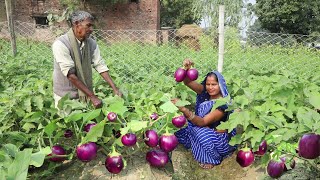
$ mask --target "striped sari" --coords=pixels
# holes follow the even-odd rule
[[[212,164],[217,165],[221,163],[223,159],[230,155],[237,147],[229,145],[230,138],[236,134],[235,128],[231,132],[219,133],[213,129],[221,123],[219,122],[228,120],[230,112],[225,112],[224,116],[221,120],[210,125],[210,128],[206,127],[199,127],[188,121],[188,126],[174,133],[178,139],[179,143],[183,144],[187,149],[191,149],[194,159],[203,164]],[[195,114],[203,118],[206,115],[211,112],[212,108],[216,101],[208,99],[210,98],[209,94],[205,91],[205,85],[206,79],[210,73],[208,73],[205,79],[202,83],[204,86],[204,91],[200,94],[197,95],[196,109]],[[224,97],[228,96],[227,86],[223,77],[218,71],[212,71],[217,77],[223,98]],[[219,107],[217,109],[224,111],[228,108],[227,104]]]

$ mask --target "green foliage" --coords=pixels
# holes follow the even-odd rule
[[[193,12],[193,4],[194,0],[186,0],[182,1],[176,0],[160,0],[161,9],[160,12],[160,25],[163,27],[168,27],[179,28],[184,24],[197,24],[200,22],[201,16],[195,16]]]
[[[199,1],[195,0],[194,3],[194,11],[197,17],[202,17],[211,19],[210,20],[210,27],[218,27],[219,11],[219,5],[224,5],[225,7],[225,14],[226,24],[235,27],[237,27],[239,22],[240,22],[242,15],[241,10],[243,6],[243,1],[241,0],[210,0],[202,1],[204,0]]]
[[[241,137],[237,136],[232,140],[232,144],[241,144],[245,142],[249,143],[255,151],[262,140],[266,140],[269,144],[269,151],[274,152],[280,155],[286,152],[294,154],[293,150],[297,148],[297,143],[300,137],[305,133],[311,132],[320,133],[319,128],[320,116],[317,110],[318,103],[311,101],[311,97],[318,100],[320,88],[316,85],[320,82],[309,81],[312,77],[307,78],[302,76],[297,76],[293,73],[284,70],[280,70],[275,72],[266,71],[265,73],[258,75],[253,75],[253,72],[247,71],[241,74],[241,76],[235,77],[228,81],[232,88],[232,93],[234,97],[234,101],[233,107],[239,108],[230,117],[229,121],[223,123],[218,127],[221,129],[232,129],[240,126],[244,132]],[[293,142],[286,144],[287,149],[283,149],[283,142]],[[247,77],[245,81],[242,77]],[[228,77],[229,72],[226,72]]]
[[[47,44],[29,45],[27,52],[21,52],[14,58],[8,55],[0,59],[3,71],[0,71],[1,86],[0,101],[0,139],[2,143],[0,151],[0,167],[13,167],[14,171],[10,172],[5,168],[0,168],[0,178],[8,175],[12,176],[25,175],[26,169],[19,169],[16,162],[21,158],[14,154],[20,151],[23,157],[28,155],[26,164],[20,167],[32,166],[41,167],[43,163],[52,164],[45,159],[53,145],[60,144],[68,150],[68,159],[73,160],[76,146],[89,141],[95,142],[107,152],[111,151],[112,147],[116,147],[117,151],[124,155],[128,155],[134,152],[123,146],[120,139],[113,134],[113,130],[120,131],[122,135],[129,132],[135,133],[139,140],[143,138],[144,131],[148,129],[154,129],[161,135],[168,130],[171,134],[177,130],[171,123],[171,119],[177,115],[181,115],[171,102],[171,98],[177,97],[181,99],[181,105],[188,105],[193,106],[195,101],[195,94],[181,83],[175,83],[173,74],[187,55],[194,60],[200,75],[198,81],[202,81],[204,74],[216,68],[212,58],[218,55],[203,36],[201,52],[191,54],[190,49],[169,44],[156,45],[128,43],[114,43],[107,46],[104,42],[99,41],[100,49],[110,69],[110,74],[125,96],[121,98],[112,95],[112,90],[95,72],[94,76],[95,92],[103,101],[104,106],[100,109],[93,109],[91,105],[63,98],[59,105],[63,113],[57,111],[54,107],[52,95],[52,57],[39,56],[37,47],[44,47],[44,54],[51,54],[51,49]],[[263,47],[264,58],[256,55],[262,50],[257,47],[250,47],[242,48],[234,36],[237,35],[233,29],[226,29],[231,35],[226,37],[226,45],[227,50],[224,73],[233,102],[230,110],[235,110],[228,121],[221,124],[220,129],[242,128],[244,132],[232,138],[231,143],[242,145],[247,144],[255,150],[263,139],[267,140],[270,150],[275,154],[294,153],[299,138],[305,132],[315,132],[319,134],[320,119],[317,109],[319,109],[320,76],[314,71],[305,71],[303,67],[313,66],[318,57],[303,46],[297,46],[293,48],[278,46],[268,46]],[[118,118],[116,122],[110,122],[105,118],[108,112],[117,112]],[[75,135],[69,140],[62,135],[66,129],[71,129]],[[83,127],[89,123],[97,123],[89,133],[83,132]],[[286,67],[292,67],[291,71],[281,68],[274,70],[275,64],[282,64]],[[159,114],[159,120],[153,121],[149,117],[154,111]],[[144,142],[138,141],[137,148],[146,149]],[[262,158],[266,163],[271,157],[269,152]],[[266,55],[275,58],[270,60],[265,60]],[[2,41],[3,46],[9,46],[8,42]],[[244,53],[245,57],[239,57],[238,52]],[[230,99],[226,98],[220,102],[224,103]],[[7,152],[4,147],[11,147]],[[302,67],[300,59],[304,59]]]
[[[320,10],[320,1],[298,0],[280,0],[276,1],[270,0],[259,0],[256,4],[254,9],[255,13],[258,17],[262,28],[268,30],[273,33],[279,33],[302,34],[310,34],[313,32],[319,32],[320,30],[318,25],[320,22],[320,18],[319,14]]]
[[[50,153],[51,151],[46,148],[36,153],[32,153],[32,148],[28,148],[21,150],[13,144],[2,144],[2,148],[0,148],[0,178],[3,179],[11,180],[20,179],[27,179],[28,171],[29,166],[32,165],[36,167],[38,167],[42,166],[46,155]]]

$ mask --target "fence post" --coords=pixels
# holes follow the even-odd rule
[[[10,38],[12,50],[14,56],[16,56],[17,52],[16,43],[16,38],[15,36],[14,25],[12,11],[12,0],[5,0],[6,10],[8,25],[9,30],[10,34]]]
[[[224,5],[220,5],[219,8],[219,39],[219,44],[218,61],[218,68],[217,68],[219,72],[222,72],[223,68],[224,52],[224,17],[225,7]]]

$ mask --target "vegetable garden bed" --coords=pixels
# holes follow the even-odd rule
[[[95,73],[94,78],[97,95],[103,99],[104,105],[103,109],[95,109],[75,101],[63,100],[60,106],[65,110],[65,114],[59,114],[53,106],[51,75],[52,71],[52,60],[50,48],[47,44],[40,44],[46,55],[41,57],[38,50],[32,43],[27,51],[20,52],[17,57],[13,57],[1,51],[0,92],[0,139],[2,143],[0,147],[0,179],[11,178],[19,178],[23,179],[28,176],[35,179],[54,178],[59,177],[56,173],[77,178],[86,178],[96,173],[97,179],[110,176],[104,166],[105,157],[111,152],[113,146],[124,158],[126,168],[118,174],[111,177],[122,179],[136,172],[139,178],[152,179],[156,177],[180,179],[173,169],[179,167],[169,162],[165,168],[156,169],[149,166],[144,159],[146,146],[143,141],[144,130],[155,129],[160,136],[166,132],[172,133],[179,129],[171,124],[172,117],[180,115],[170,102],[171,97],[180,97],[184,103],[192,106],[196,95],[181,84],[174,81],[173,74],[188,53],[188,49],[158,46],[146,46],[142,48],[135,45],[126,46],[129,50],[119,50],[122,46],[100,46],[109,66],[111,75],[119,86],[124,95],[123,99],[112,96],[112,91]],[[220,129],[231,129],[239,126],[243,131],[233,138],[231,143],[239,145],[239,149],[247,145],[255,152],[263,140],[267,140],[268,150],[265,155],[256,159],[253,164],[261,165],[264,171],[271,157],[276,159],[285,154],[297,158],[297,169],[281,174],[285,177],[292,173],[294,177],[306,177],[319,178],[319,157],[310,160],[298,156],[296,151],[299,141],[303,134],[312,132],[320,135],[320,74],[319,65],[320,61],[307,60],[303,63],[307,66],[312,66],[314,70],[306,72],[298,67],[302,64],[295,60],[309,51],[303,49],[282,49],[278,47],[267,47],[265,55],[271,54],[282,57],[282,62],[272,61],[266,66],[259,66],[259,63],[264,62],[264,57],[256,57],[256,62],[245,58],[238,61],[226,61],[224,74],[234,101],[232,109],[237,110],[233,113],[228,122],[221,124]],[[211,49],[190,55],[199,71],[199,82],[206,73],[216,67],[210,58],[216,55]],[[98,144],[99,150],[98,157],[89,162],[77,161],[76,150],[77,145],[92,141]],[[246,172],[254,174],[254,165],[249,166],[248,169],[237,167],[235,155],[226,161],[232,164],[218,166],[212,171],[213,175],[219,170],[226,174],[236,167],[247,178]],[[49,161],[47,155],[51,153],[51,147],[57,144],[62,145],[67,151],[65,165]],[[122,135],[129,132],[137,134],[137,143],[133,148],[124,146],[119,138],[113,133],[119,131]],[[193,172],[201,177],[212,172],[196,169],[200,171],[187,171],[186,175],[191,177]],[[119,119],[114,122],[109,122],[106,117],[109,112],[115,112]],[[89,123],[97,123],[90,132],[83,131],[83,127]],[[67,129],[71,129],[73,134],[71,142],[63,135]],[[290,71],[285,68],[271,68],[275,63],[293,67]],[[178,160],[190,160],[190,154],[184,153]],[[158,120],[151,119],[150,115],[156,111],[159,116]],[[244,52],[249,54],[261,49],[254,47]],[[319,60],[319,56],[311,54],[305,56]],[[75,170],[61,171],[61,167],[68,167]],[[3,47],[9,44],[0,40]],[[139,154],[135,151],[140,149],[144,152]],[[191,167],[199,167],[195,162]],[[131,52],[135,52],[139,56],[134,56]],[[169,53],[169,58],[163,55]],[[140,63],[134,65],[132,61]],[[259,175],[266,174],[259,171]],[[152,172],[147,174],[143,171]]]

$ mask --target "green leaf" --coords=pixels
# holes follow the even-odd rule
[[[21,132],[13,131],[11,132],[7,132],[8,137],[11,137],[9,138],[14,139],[21,142],[25,142],[28,141],[29,137],[27,137],[27,134]]]
[[[294,138],[297,134],[297,130],[295,129],[290,129],[286,131],[287,132],[283,134],[282,138],[284,141],[288,141],[289,139]]]
[[[229,100],[230,102],[230,97],[228,96],[226,97],[217,99],[214,104],[212,108],[212,109],[216,109],[218,107],[223,105],[228,104]]]
[[[283,126],[283,125],[276,117],[272,116],[269,116],[263,115],[259,117],[261,118],[261,119],[266,122],[270,124],[274,125],[278,128],[284,127]]]
[[[31,156],[31,160],[30,165],[32,165],[36,167],[40,167],[42,166],[46,155],[39,151],[40,152],[33,153]]]
[[[301,124],[305,126],[311,130],[313,129],[313,125],[314,123],[313,118],[313,114],[312,110],[306,107],[300,107],[298,110],[297,114],[297,118]]]
[[[261,119],[257,118],[252,118],[254,119],[250,119],[252,120],[250,121],[252,125],[253,125],[257,128],[261,130],[265,130],[266,128],[264,125],[263,121]]]
[[[270,155],[266,153],[263,157],[262,155],[261,162],[264,166],[265,165],[270,161]]]
[[[180,94],[181,99],[183,100],[187,99],[188,95],[188,92],[184,91],[183,90]]]
[[[243,109],[245,108],[243,107],[249,104],[249,101],[247,97],[243,95],[241,96],[239,96],[234,98],[235,102],[239,103],[242,110]]]
[[[38,92],[44,95],[46,95],[46,90],[43,89],[46,87],[43,87],[47,85],[43,83],[42,83],[40,84],[39,84],[38,88]]]
[[[104,131],[104,127],[106,123],[106,120],[104,120],[102,121],[95,126],[92,127],[92,128],[83,139],[81,143],[82,144],[84,144],[88,142],[97,142],[98,140],[98,138],[102,137],[103,131]]]
[[[39,109],[40,110],[42,110],[44,106],[43,102],[44,104],[43,97],[41,96],[34,96],[32,99],[32,100]]]
[[[295,100],[295,95],[293,94],[294,95],[290,95],[287,99],[287,109],[291,111],[294,111],[296,107],[295,104],[296,98]]]
[[[216,128],[220,130],[227,129],[229,132],[238,126],[240,122],[240,119],[236,118],[229,118],[229,120],[225,122],[220,122],[222,123],[218,126]]]
[[[298,127],[297,132],[300,133],[307,132],[311,131],[311,129],[302,124],[301,123]]]
[[[1,161],[0,166],[1,164],[1,163],[5,161],[6,158],[8,158],[8,154],[3,151],[0,149],[0,163]],[[0,169],[1,169],[1,168],[0,167]]]
[[[272,114],[274,115],[273,116],[276,118],[277,122],[280,122],[278,123],[282,124],[282,126],[286,125],[287,124],[286,120],[284,116],[284,113],[282,112],[276,112]]]
[[[79,110],[76,110],[72,112],[68,117],[64,118],[64,121],[67,123],[71,122],[75,122],[79,120],[81,120],[85,113],[83,113],[83,112]]]
[[[32,112],[27,114],[22,121],[25,122],[29,122],[40,123],[43,118],[44,114],[44,112],[40,111],[36,111],[38,112]]]
[[[171,101],[172,97],[172,95],[168,93],[167,93],[163,94],[163,95],[160,99],[160,101],[165,102]]]
[[[124,113],[128,111],[128,108],[124,105],[124,101],[122,100],[111,104],[110,105],[108,108],[109,113],[110,112],[113,112],[122,117],[124,117]]]
[[[44,148],[40,148],[42,149],[38,152],[42,152],[40,153],[47,155],[51,153],[52,151],[50,146],[48,146]]]
[[[251,138],[251,143],[252,147],[255,147],[261,143],[262,139],[265,135],[265,133],[260,130],[254,129],[250,131],[245,134],[245,139]]]
[[[121,135],[127,134],[129,132],[130,128],[131,127],[123,127],[125,128],[120,128],[120,131]]]
[[[148,124],[148,121],[143,121],[134,120],[130,121],[127,125],[127,127],[129,127],[133,133],[140,131],[142,129],[146,128]]]
[[[119,145],[117,146],[123,147],[124,146],[121,141],[121,138],[117,138],[114,142],[114,145]],[[121,131],[121,133],[122,133],[122,132]],[[125,134],[126,134],[126,133],[125,132]]]
[[[241,111],[239,112],[235,112],[230,115],[230,118],[232,118],[232,120],[238,119],[235,121],[239,123],[237,124],[240,124],[244,126],[244,131],[246,128],[246,126],[244,125],[249,124],[250,120],[251,120],[250,113],[249,111]]]
[[[61,109],[62,110],[64,106],[65,101],[69,99],[69,93],[67,94],[61,98],[58,102],[58,106],[57,104],[58,109]]]
[[[232,137],[229,143],[232,147],[233,146],[237,144],[241,144],[242,140],[241,136],[243,135],[239,134],[236,134],[236,135]]]
[[[22,180],[27,178],[28,169],[31,159],[32,149],[24,149],[23,151],[19,151],[16,155],[16,156],[13,162],[8,168],[8,178],[6,179],[18,180]]]
[[[11,157],[15,157],[19,150],[14,144],[5,144],[3,147],[6,153],[10,155]]]
[[[5,175],[6,177],[7,172],[4,172],[6,171],[2,168],[1,167],[0,165],[0,178],[1,180],[5,180],[6,179]]]
[[[293,112],[289,109],[288,109],[284,111],[284,115],[285,115],[290,118],[292,119],[293,117]]]
[[[179,100],[175,105],[178,107],[186,106],[187,105],[188,105],[192,104],[188,101]]]
[[[315,109],[320,109],[320,93],[312,93],[312,94],[309,98],[309,103],[313,106],[314,106]]]
[[[52,122],[45,126],[44,131],[48,136],[52,136],[54,131],[59,127],[56,125],[56,121],[52,121]]]
[[[65,108],[66,107],[71,107],[72,110],[78,109],[82,110],[80,109],[86,109],[88,107],[88,103],[80,101],[76,99],[70,100],[71,99],[67,99],[64,103],[64,107],[64,109],[68,109],[69,108]]]
[[[84,113],[83,118],[84,122],[88,122],[94,119],[100,115],[101,111],[101,109],[97,109],[92,111],[91,111],[87,113]]]
[[[271,106],[270,110],[271,112],[284,111],[286,110],[286,108],[278,104],[275,104]]]
[[[161,109],[165,112],[173,113],[177,112],[178,108],[170,101],[167,101],[167,102],[161,105],[160,108]]]
[[[271,135],[276,138],[273,139],[273,143],[276,143],[277,144],[284,140],[284,138],[289,138],[290,138],[290,134],[286,137],[285,134],[290,130],[287,128],[279,128],[269,133],[269,135]]]
[[[31,112],[32,111],[31,108],[32,110],[31,103],[31,97],[26,98],[23,102],[24,108],[25,108],[27,112]]]
[[[15,111],[19,118],[20,116],[21,118],[25,116],[25,112],[24,109],[18,107],[18,108],[15,109]]]
[[[5,169],[11,165],[9,164],[13,164],[12,163],[14,159],[15,158],[10,157],[7,153],[1,150],[0,151],[0,168],[1,170],[3,166]]]
[[[33,129],[37,127],[32,123],[27,123],[29,122],[25,123],[22,127],[22,129],[23,129],[27,132],[25,133],[29,133],[30,129]]]

